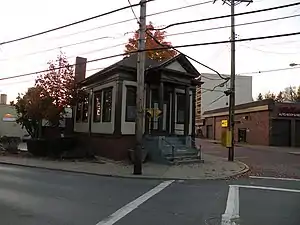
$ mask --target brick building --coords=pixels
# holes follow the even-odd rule
[[[290,146],[299,147],[300,145],[300,133],[300,103],[279,103],[269,99],[267,100],[257,101],[236,106],[235,127],[235,142],[245,142],[250,144],[259,145],[286,146]],[[204,137],[211,139],[220,140],[222,136],[222,132],[227,128],[221,126],[222,121],[228,120],[228,107],[204,112],[203,116],[205,119],[203,130]]]

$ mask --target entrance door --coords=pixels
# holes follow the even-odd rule
[[[247,130],[244,128],[239,128],[238,131],[238,142],[246,142],[247,138],[246,139]]]
[[[164,94],[164,98],[163,109],[160,109],[162,111],[162,115],[160,117],[156,117],[152,118],[151,126],[150,126],[152,135],[153,134],[161,134],[161,131],[159,131],[159,123],[162,123],[162,130],[163,134],[169,133],[170,127],[169,114],[170,116],[170,93],[166,91]],[[158,89],[152,89],[152,93],[151,108],[158,109],[159,109],[159,103]]]

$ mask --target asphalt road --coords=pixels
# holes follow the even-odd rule
[[[165,181],[112,178],[46,170],[21,167],[0,165],[0,210],[1,214],[0,225],[37,225],[49,224],[54,225],[106,225],[110,224],[125,225],[151,225],[155,224],[190,225],[220,224],[220,219],[226,208],[229,185],[241,185],[271,187],[300,191],[300,181],[289,181],[254,179],[207,181]],[[282,224],[289,225],[300,225],[300,193],[284,191],[277,191],[254,189],[241,187],[239,195],[240,224],[247,225],[259,224],[270,225]]]
[[[300,155],[293,155],[288,152],[296,151],[300,152],[300,150],[298,149],[263,146],[237,146],[235,149],[235,159],[245,163],[249,166],[251,170],[248,175],[260,176],[283,177],[292,178],[296,178],[300,179]],[[228,150],[224,147],[219,144],[213,143],[209,141],[201,139],[197,139],[197,144],[201,145],[204,153],[218,156],[223,157],[227,159],[228,155]]]

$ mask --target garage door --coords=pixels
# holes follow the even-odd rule
[[[272,120],[271,142],[271,145],[276,146],[291,146],[291,124],[290,120]]]
[[[295,143],[296,147],[300,147],[300,120],[296,120],[295,135]]]

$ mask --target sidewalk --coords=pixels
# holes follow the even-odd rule
[[[222,179],[248,172],[248,167],[244,164],[240,162],[229,162],[222,158],[204,154],[204,163],[177,165],[172,166],[156,164],[150,162],[143,164],[143,175],[132,175],[133,166],[125,163],[108,161],[92,162],[81,162],[59,161],[54,161],[38,159],[7,156],[0,156],[0,164],[4,164],[24,166],[28,167],[49,169],[53,170],[73,172],[90,174],[106,176],[132,178],[161,179]]]
[[[250,149],[255,150],[259,150],[277,152],[286,153],[296,155],[300,155],[300,148],[298,147],[287,147],[271,146],[253,145],[252,145],[245,143],[237,143],[234,145],[238,148],[241,147]],[[198,143],[203,146],[205,146],[208,144],[213,144],[221,146],[221,142],[219,140],[203,139],[198,139]]]

